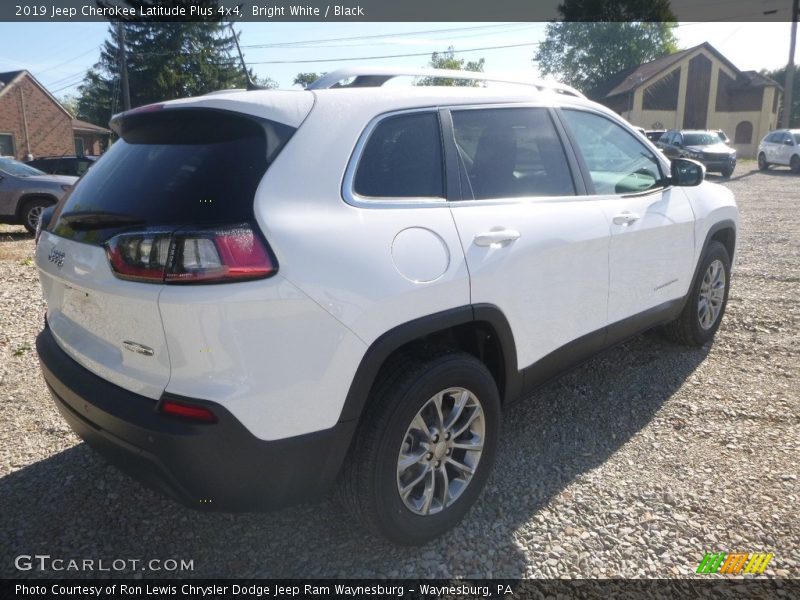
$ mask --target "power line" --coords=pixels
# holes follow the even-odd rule
[[[449,28],[404,32],[366,35],[367,36],[353,36],[334,38],[324,38],[286,42],[277,42],[269,44],[260,44],[242,45],[242,48],[279,48],[291,46],[301,46],[307,44],[311,44],[344,41],[355,41],[373,39],[378,39],[437,33],[442,33],[460,31],[469,31],[481,29],[515,26],[522,25],[519,23],[495,23],[486,25],[467,27]]]
[[[357,60],[367,60],[408,57],[429,56],[433,53],[427,50],[427,52],[411,53],[388,55],[351,57],[343,58],[333,58],[298,60],[260,61],[248,63],[250,64],[290,64],[301,63],[324,62],[331,62]],[[457,50],[453,50],[454,54],[469,52],[532,46],[538,45],[542,42],[525,43],[490,46]],[[437,51],[441,53],[445,51]]]

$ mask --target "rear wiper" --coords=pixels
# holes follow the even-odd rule
[[[86,230],[139,225],[145,224],[144,220],[130,215],[101,211],[77,211],[61,215],[60,219],[69,225],[73,230]]]

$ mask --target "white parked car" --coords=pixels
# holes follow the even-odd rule
[[[789,166],[793,173],[800,173],[800,130],[781,129],[768,133],[761,141],[758,148],[758,165],[760,170],[765,170],[774,165]]]
[[[737,235],[737,209],[730,190],[705,181],[703,165],[687,159],[669,161],[620,117],[568,87],[539,82],[506,87],[380,87],[395,75],[422,75],[416,71],[349,69],[328,74],[304,91],[232,91],[134,109],[112,120],[119,139],[52,214],[45,214],[35,254],[47,307],[46,326],[36,341],[44,376],[63,416],[78,434],[126,470],[195,508],[234,510],[268,509],[319,496],[338,483],[339,496],[359,520],[396,543],[421,544],[456,525],[480,494],[495,458],[503,408],[526,392],[612,344],[661,324],[674,339],[694,347],[711,341],[724,314]],[[442,71],[432,75],[494,81],[492,75]]]

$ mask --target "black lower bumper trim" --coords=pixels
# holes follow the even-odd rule
[[[60,348],[49,329],[45,328],[37,338],[37,349],[44,378],[63,417],[77,434],[111,462],[147,485],[163,492],[193,508],[217,510],[267,510],[317,498],[325,494],[334,482],[345,457],[356,425],[355,421],[342,422],[327,430],[281,440],[267,441],[257,438],[223,406],[213,402],[192,399],[193,403],[207,406],[220,420],[215,424],[195,423],[162,415],[156,411],[157,401],[131,392],[102,379],[77,363]]]

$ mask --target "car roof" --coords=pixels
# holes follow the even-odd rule
[[[186,107],[198,107],[236,111],[280,122],[293,127],[299,127],[308,115],[314,105],[341,106],[349,112],[375,115],[398,110],[457,105],[528,102],[543,105],[563,105],[586,106],[613,115],[613,111],[586,99],[578,91],[558,83],[519,79],[482,73],[457,72],[437,70],[379,69],[349,68],[330,73],[305,90],[233,90],[213,92],[204,96],[175,100],[137,109],[112,117],[112,126],[124,115],[139,111]],[[419,77],[424,72],[426,76],[475,78],[477,85],[452,86],[382,85],[382,81],[405,75]],[[379,83],[339,87],[333,82],[346,75],[374,80]]]

